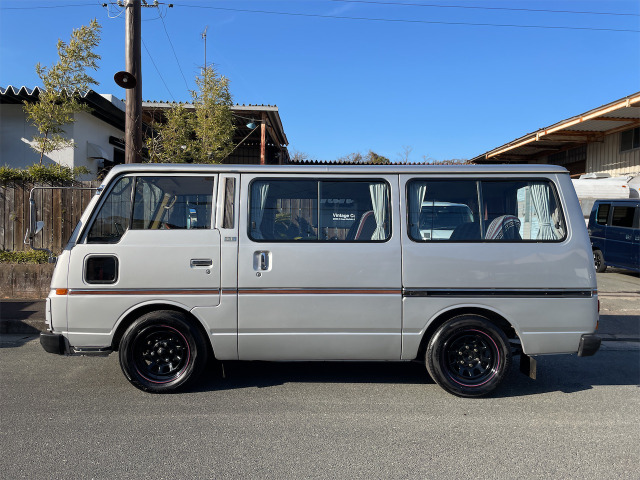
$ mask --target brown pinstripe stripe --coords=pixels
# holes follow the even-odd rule
[[[239,290],[233,289],[212,290],[190,289],[172,289],[164,290],[130,289],[125,290],[99,289],[81,289],[79,290],[69,290],[68,295],[215,295],[219,294],[226,295],[246,294],[255,295],[347,295],[398,295],[403,292],[399,289],[289,289],[243,289]]]

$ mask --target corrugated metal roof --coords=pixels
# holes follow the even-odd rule
[[[600,140],[607,135],[640,125],[640,91],[634,94],[559,122],[552,125],[527,134],[503,145],[475,157],[471,162],[478,163],[488,163],[516,161],[521,161],[522,157],[545,153],[573,144],[579,145],[593,141]]]

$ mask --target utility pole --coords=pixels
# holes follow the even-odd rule
[[[126,16],[126,69],[135,79],[135,87],[126,90],[125,146],[125,164],[140,163],[142,159],[142,89],[141,66],[141,0],[125,0]]]

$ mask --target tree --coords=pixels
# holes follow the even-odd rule
[[[166,112],[166,123],[158,124],[153,126],[156,133],[146,139],[146,145],[148,149],[149,161],[153,163],[179,163],[192,162],[194,157],[194,141],[193,137],[194,127],[193,122],[194,120],[192,112],[187,111],[184,105],[180,104],[173,107]]]
[[[80,95],[90,89],[91,85],[98,85],[97,81],[87,73],[87,69],[98,70],[97,62],[101,57],[93,51],[99,44],[101,27],[95,18],[86,26],[73,30],[69,44],[58,39],[57,48],[59,58],[58,62],[49,68],[38,63],[35,68],[44,88],[40,91],[38,101],[34,103],[25,102],[24,108],[27,118],[38,130],[39,135],[34,136],[31,147],[40,154],[39,164],[42,164],[43,155],[71,146],[75,146],[73,140],[66,138],[64,126],[75,121],[74,117],[75,113],[91,111],[88,106],[80,102]]]
[[[233,135],[235,129],[231,110],[232,98],[229,89],[229,79],[218,74],[213,67],[209,66],[196,78],[197,90],[191,92],[192,104],[188,106],[181,104],[174,106],[166,112],[164,123],[153,127],[156,134],[146,139],[146,144],[149,150],[149,161],[177,163],[189,162],[202,163],[219,163],[233,151]]]

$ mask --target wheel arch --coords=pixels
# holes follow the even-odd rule
[[[440,326],[455,317],[462,315],[476,315],[484,318],[491,322],[503,331],[508,339],[515,339],[519,338],[517,330],[502,314],[483,306],[459,306],[436,314],[428,324],[422,337],[418,350],[416,359],[419,360],[424,358],[429,341]]]
[[[188,310],[179,304],[169,303],[161,302],[163,303],[147,303],[135,306],[125,313],[119,321],[117,325],[116,329],[112,338],[111,346],[113,351],[118,351],[121,340],[128,327],[137,319],[143,315],[151,312],[165,310],[177,312],[184,314],[186,319],[195,327],[205,341],[210,354],[214,356],[213,350],[209,336],[202,322]]]

